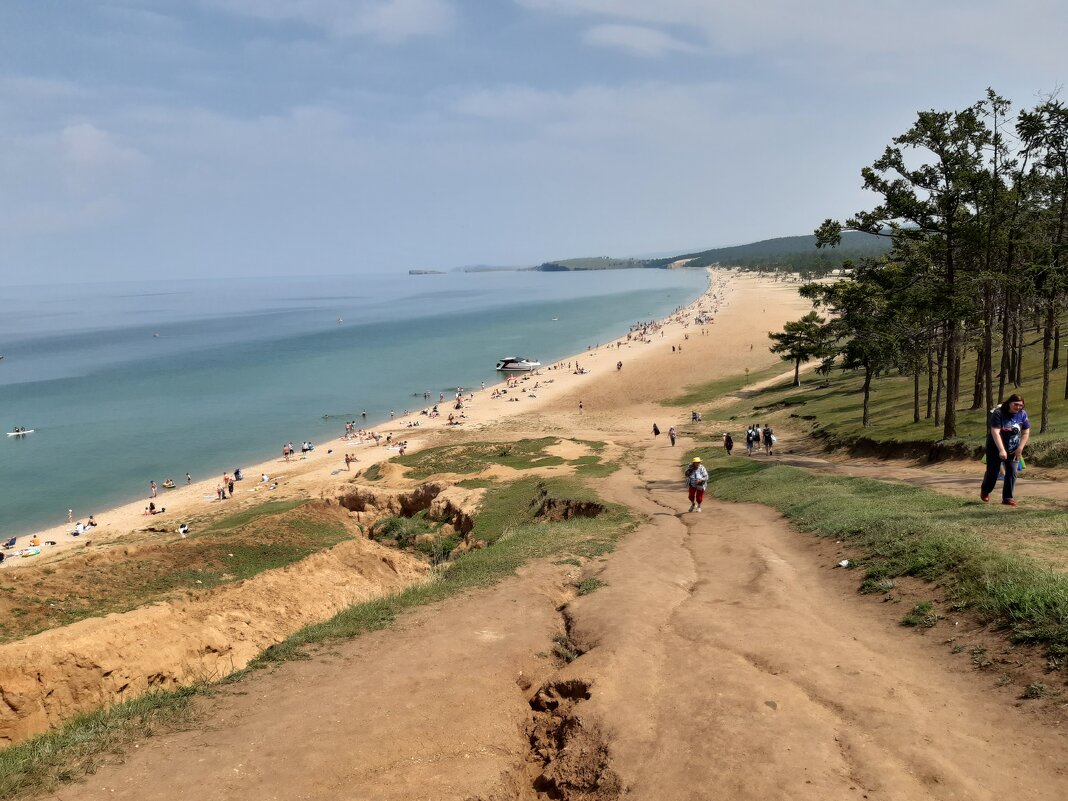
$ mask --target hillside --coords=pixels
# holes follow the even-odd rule
[[[889,241],[882,238],[857,232],[846,232],[838,249],[817,250],[814,235],[782,237],[736,246],[719,248],[656,259],[638,259],[599,257],[564,259],[546,262],[534,269],[541,271],[566,271],[600,269],[650,268],[665,269],[677,261],[686,260],[686,266],[696,268],[716,265],[749,269],[782,270],[816,275],[824,274],[841,267],[846,260],[877,257],[889,251]]]

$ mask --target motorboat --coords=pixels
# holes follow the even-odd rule
[[[495,370],[507,372],[527,372],[535,370],[541,366],[540,362],[520,357],[505,357],[498,361]]]

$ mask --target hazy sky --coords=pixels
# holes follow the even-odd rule
[[[1032,104],[1068,79],[1068,5],[1058,0],[905,0],[886,4],[859,0],[49,0],[3,0],[0,4],[0,274],[6,284],[44,280],[393,271],[475,264],[526,264],[579,255],[635,255],[716,246],[809,232],[822,220],[872,205],[859,187],[859,173],[922,109],[966,107],[992,86],[1019,106]]]

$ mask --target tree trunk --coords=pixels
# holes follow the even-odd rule
[[[1022,320],[1018,327],[1016,346],[1016,352],[1014,380],[1014,387],[1019,388],[1022,384],[1023,362],[1025,335]]]
[[[862,427],[866,428],[870,426],[869,413],[869,408],[870,390],[873,372],[869,365],[865,364],[864,369],[865,373],[864,377],[863,390]]]
[[[934,363],[934,350],[932,346],[928,344],[927,355],[927,372],[928,378],[925,419],[931,419],[932,411],[935,378]],[[1066,385],[1066,398],[1068,398],[1068,385]]]
[[[946,378],[945,411],[943,426],[943,439],[952,439],[957,436],[956,425],[957,421],[956,406],[959,395],[959,379],[960,369],[959,344],[959,328],[955,321],[951,321],[946,343]]]
[[[983,350],[984,367],[983,378],[985,385],[985,408],[992,408],[994,403],[993,390],[993,331],[995,314],[994,295],[994,288],[992,282],[987,282],[984,287],[984,317]]]
[[[1053,351],[1052,370],[1056,371],[1059,367],[1060,335],[1060,327],[1059,324],[1054,327],[1054,340]]]
[[[945,384],[944,377],[944,371],[946,348],[946,342],[944,339],[940,344],[937,361],[937,372],[936,391],[935,414],[934,425],[939,428],[942,424],[942,404],[943,392]]]
[[[1005,388],[1010,372],[1010,356],[1011,352],[1010,339],[1010,319],[1009,306],[1010,294],[1006,285],[1003,297],[1002,316],[1002,356],[999,377],[999,385],[997,397],[998,403],[1005,395]],[[988,408],[992,408],[993,404]]]
[[[801,359],[798,357],[795,361],[795,370],[793,383],[794,387],[800,387],[799,374],[799,370]]]
[[[1049,425],[1050,379],[1051,375],[1053,330],[1056,324],[1056,304],[1052,298],[1047,298],[1046,303],[1046,310],[1043,335],[1042,397],[1041,404],[1041,419],[1039,433],[1047,433]]]
[[[984,378],[986,362],[985,361],[985,352],[981,350],[977,353],[977,358],[973,386],[973,394],[971,410],[976,410],[982,407],[983,401]]]
[[[913,423],[919,423],[921,418],[920,413],[920,368],[918,364],[914,368],[913,378],[914,376],[913,409]]]

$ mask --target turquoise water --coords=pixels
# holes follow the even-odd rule
[[[14,535],[65,522],[68,507],[79,517],[147,496],[149,480],[204,478],[276,456],[284,442],[321,441],[343,434],[343,424],[366,410],[369,423],[424,406],[422,395],[499,381],[494,365],[501,356],[527,356],[547,363],[625,333],[631,323],[663,317],[704,291],[707,276],[701,271],[628,270],[590,273],[452,273],[444,275],[272,278],[260,280],[172,281],[19,288],[20,307],[0,319],[0,429],[34,428],[26,438],[0,437],[0,534]]]

